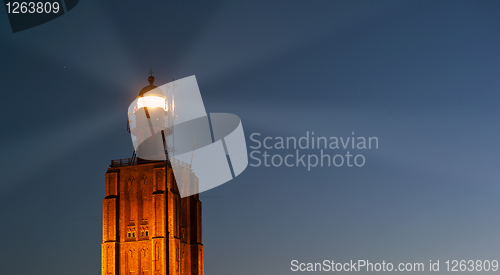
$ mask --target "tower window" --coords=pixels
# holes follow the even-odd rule
[[[135,238],[135,232],[132,232],[132,237]]]
[[[131,232],[128,232],[127,235],[128,238],[131,238]]]
[[[145,231],[145,236],[148,236],[148,230]]]

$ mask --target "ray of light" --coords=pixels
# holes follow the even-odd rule
[[[106,111],[106,112],[92,115],[62,126],[48,128],[43,132],[27,136],[12,143],[4,144],[0,147],[3,154],[2,161],[3,179],[0,183],[0,190],[4,190],[15,185],[22,184],[27,179],[49,167],[73,154],[84,146],[89,146],[90,142],[101,136],[111,129],[113,129],[112,125],[115,125],[123,120],[123,112],[113,109]]]
[[[195,69],[205,78],[220,78],[262,62],[276,55],[288,54],[302,47],[317,43],[326,37],[341,33],[372,22],[408,6],[414,2],[410,1],[399,1],[385,2],[385,5],[378,5],[373,2],[361,2],[357,5],[346,5],[341,8],[329,5],[322,8],[303,1],[300,5],[287,5],[286,12],[283,5],[247,5],[232,1],[220,9],[219,13],[214,15],[212,21],[207,23],[205,29],[188,50],[179,71],[183,72]],[[309,13],[321,12],[313,17]]]
[[[133,60],[133,53],[127,46],[128,44],[120,38],[116,29],[104,12],[99,2],[81,3],[79,7],[93,10],[93,17],[88,19],[85,24],[81,24],[82,17],[76,16],[64,16],[57,20],[67,20],[64,25],[59,22],[49,22],[28,30],[14,34],[5,33],[1,36],[9,36],[3,42],[23,51],[33,53],[58,64],[63,68],[74,70],[91,81],[104,83],[122,90],[127,88],[123,79],[132,75],[137,75],[137,67]],[[70,31],[64,26],[68,24],[75,26]],[[109,77],[113,73],[119,74],[124,77]],[[80,7],[83,5],[90,5],[90,7]]]

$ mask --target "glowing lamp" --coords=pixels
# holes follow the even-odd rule
[[[169,101],[165,93],[159,88],[153,84],[155,78],[151,75],[148,79],[150,84],[142,89],[133,104],[129,107],[128,116],[128,131],[137,137],[141,137],[145,135],[144,133],[155,133],[165,128],[170,126],[170,122],[173,112],[173,100]],[[137,128],[137,121],[142,119],[146,119],[150,121],[140,125],[149,125],[149,128]]]
[[[138,109],[146,107],[151,108],[161,108],[165,111],[168,111],[167,101],[165,97],[157,96],[144,96],[146,97],[141,97],[137,99],[137,103],[136,107],[137,111]]]

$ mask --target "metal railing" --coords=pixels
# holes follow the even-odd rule
[[[111,167],[120,167],[125,166],[136,165],[138,161],[131,158],[127,158],[129,159],[121,159],[111,160],[110,168]]]
[[[163,161],[142,160],[139,160],[138,162],[137,158],[129,158],[125,159],[121,159],[111,160],[110,168],[111,166],[112,168],[116,167],[131,166],[133,165],[150,163],[159,162],[165,162]],[[185,168],[192,169],[190,164],[187,163],[176,159],[171,158],[173,159],[165,161],[170,164],[178,165]]]
[[[173,164],[177,165],[190,169],[192,169],[191,164],[189,164],[185,162],[178,160],[174,158],[173,158],[169,161],[172,163],[173,161]]]

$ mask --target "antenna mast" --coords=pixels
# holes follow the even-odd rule
[[[196,138],[195,136],[193,149],[192,154],[192,155],[190,163],[190,167],[192,164],[194,153],[195,148],[196,144]]]

